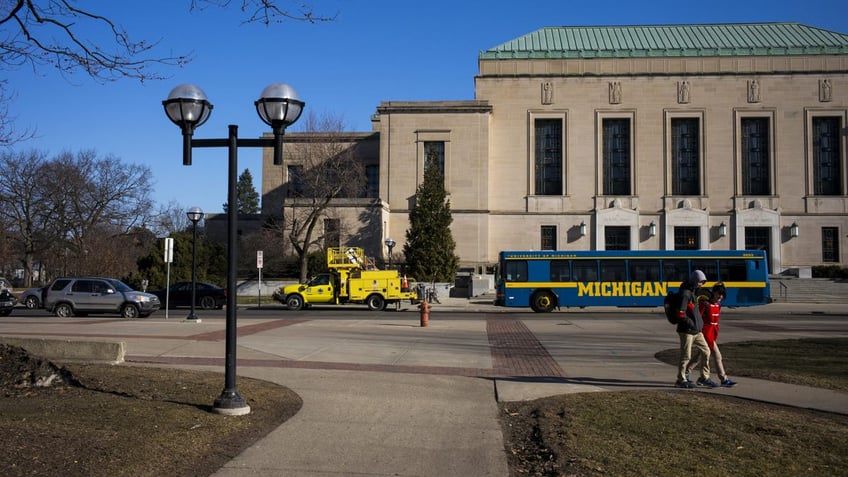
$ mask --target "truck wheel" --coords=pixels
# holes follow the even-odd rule
[[[301,310],[304,306],[304,300],[300,295],[294,294],[286,297],[286,304],[289,309],[296,311]]]
[[[555,300],[553,295],[548,291],[540,291],[532,296],[530,305],[533,310],[538,313],[553,311],[555,304]]]
[[[377,294],[375,294],[368,297],[366,301],[367,307],[368,305],[369,310],[376,311],[381,311],[386,308],[386,303],[382,296]]]

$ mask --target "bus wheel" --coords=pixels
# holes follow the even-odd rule
[[[545,312],[550,312],[554,309],[555,303],[555,299],[551,292],[547,291],[540,291],[533,295],[530,305],[533,310],[538,313]]]

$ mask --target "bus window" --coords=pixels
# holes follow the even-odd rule
[[[629,260],[629,281],[648,282],[658,281],[660,277],[660,265],[658,260]]]
[[[505,281],[510,282],[517,282],[526,281],[528,276],[527,269],[527,261],[523,260],[511,260],[506,262],[505,272]]]
[[[622,282],[626,280],[625,274],[626,268],[624,260],[606,260],[601,262],[601,281],[618,282]]]
[[[573,275],[574,281],[581,282],[592,282],[597,281],[598,276],[597,267],[597,262],[594,260],[575,260],[572,262],[573,270]]]
[[[697,260],[693,259],[691,262],[692,271],[696,270],[700,270],[704,272],[706,276],[708,281],[716,281],[719,279],[717,262],[715,259],[705,260]]]
[[[719,279],[723,281],[745,281],[748,279],[746,265],[746,260],[720,260],[719,271]]]
[[[561,282],[570,281],[569,260],[550,260],[550,281],[555,282]]]
[[[662,262],[663,275],[661,280],[665,281],[684,281],[689,277],[688,260],[682,259],[667,259]]]

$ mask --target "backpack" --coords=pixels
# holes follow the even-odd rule
[[[664,302],[664,309],[666,317],[669,323],[676,325],[678,324],[678,317],[681,306],[682,296],[679,290],[676,291],[670,290],[665,297]]]

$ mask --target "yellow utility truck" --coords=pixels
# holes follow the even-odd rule
[[[305,284],[294,284],[282,287],[273,294],[275,298],[293,310],[300,310],[314,304],[366,304],[370,310],[383,310],[390,304],[400,305],[403,300],[409,300],[411,304],[417,304],[420,300],[416,285],[396,270],[377,270],[360,247],[332,247],[327,250],[327,259],[328,273],[321,273]]]

